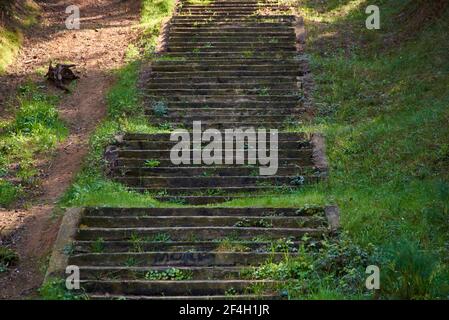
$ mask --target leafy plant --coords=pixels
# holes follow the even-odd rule
[[[100,237],[101,238],[97,238],[91,245],[91,251],[95,253],[102,253],[104,250],[104,239]]]
[[[146,160],[144,164],[146,166],[144,167],[154,168],[159,166],[160,165],[160,161],[159,161],[155,159],[150,159],[152,160]]]
[[[187,271],[178,269],[176,268],[169,268],[167,269],[162,271],[156,270],[152,270],[146,273],[145,275],[145,279],[148,280],[188,280],[192,279],[192,272]]]
[[[19,256],[18,255],[15,251],[11,249],[6,247],[0,246],[0,273],[6,271],[9,267],[17,264],[19,260]]]
[[[82,290],[78,291],[69,290],[66,288],[66,284],[64,279],[55,278],[51,278],[44,283],[38,291],[42,299],[47,300],[87,300],[88,298],[83,292]]]
[[[153,111],[154,114],[158,117],[162,117],[167,115],[168,113],[168,109],[165,102],[161,101],[160,101],[153,103],[152,107]]]

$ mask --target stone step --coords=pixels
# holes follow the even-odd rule
[[[165,296],[163,297],[182,295],[196,296],[211,295],[225,295],[230,289],[234,293],[238,293],[243,294],[251,291],[250,287],[256,284],[259,286],[263,285],[273,287],[273,289],[278,282],[267,280],[208,280],[174,281],[156,281],[134,280],[84,280],[79,282],[83,289],[96,295],[106,293],[114,295],[142,295]]]
[[[193,44],[188,43],[183,45],[168,45],[167,50],[169,52],[178,52],[182,53],[187,52],[197,53],[202,52],[231,51],[249,52],[255,54],[258,52],[262,52],[273,51],[273,49],[278,49],[284,52],[295,52],[296,48],[294,44],[283,44],[261,43],[242,42],[238,43],[216,43],[212,45],[208,46],[200,46]]]
[[[319,214],[324,214],[324,207],[318,206],[311,206],[309,207],[296,208],[290,207],[184,207],[180,208],[174,207],[167,207],[155,208],[151,207],[147,208],[143,207],[130,208],[110,207],[88,207],[84,209],[84,214],[91,216],[160,216],[184,216],[188,215],[197,216],[219,216],[223,215],[240,216],[309,216]]]
[[[126,266],[143,267],[168,266],[173,267],[182,266],[186,267],[195,266],[250,266],[248,265],[256,266],[265,262],[269,259],[273,261],[280,261],[286,257],[284,253],[233,252],[213,252],[208,251],[204,252],[138,252],[116,253],[96,253],[76,254],[69,257],[69,264],[80,266]],[[100,229],[85,229],[88,230],[97,230],[96,234],[101,234]],[[111,233],[117,233],[115,229],[110,229]],[[82,229],[79,234],[83,233]]]
[[[127,149],[119,149],[117,153],[119,158],[138,159],[147,159],[170,158],[172,150],[168,149],[168,150],[144,150],[133,149],[135,150]],[[272,150],[277,154],[279,158],[297,158],[310,159],[313,154],[313,150],[310,148],[306,149],[284,149]],[[215,149],[215,152],[223,154],[231,154],[235,155],[237,152],[233,149],[226,150],[228,149]],[[244,154],[240,156],[245,158],[242,160],[245,160],[250,154],[251,150],[249,147],[247,150],[243,150]],[[271,151],[269,148],[269,144],[267,141],[267,154]],[[255,148],[254,153],[254,157],[256,157],[257,150]],[[193,153],[192,152],[193,149],[188,152]]]
[[[296,52],[290,51],[286,52],[280,51],[258,51],[258,52],[251,50],[240,51],[232,50],[220,50],[207,52],[203,51],[197,52],[167,52],[165,56],[170,58],[177,59],[181,58],[184,59],[248,59],[264,59],[271,58],[279,60],[280,59],[292,59],[297,56]]]
[[[171,133],[158,133],[154,134],[142,133],[126,133],[119,139],[125,141],[138,140],[161,141],[170,141]],[[282,132],[278,132],[278,141],[302,141],[308,137],[305,133],[291,132],[284,132],[280,131]]]
[[[128,176],[115,178],[115,180],[128,186],[141,188],[162,189],[169,189],[182,190],[190,188],[200,189],[204,189],[207,191],[209,187],[213,189],[231,187],[248,188],[262,186],[267,186],[286,185],[296,187],[315,180],[315,176],[277,176],[239,176],[207,177],[156,177],[152,176],[144,177],[136,177]]]
[[[202,117],[212,116],[212,115],[216,114],[217,118],[221,118],[227,115],[228,117],[249,116],[267,117],[272,116],[286,116],[299,115],[305,112],[306,108],[296,107],[294,108],[236,108],[223,110],[222,108],[169,108],[167,112],[170,117],[187,117],[194,118],[193,115],[197,114]],[[145,112],[149,115],[153,115],[155,110],[147,108]]]
[[[254,102],[259,102],[264,103],[269,102],[280,103],[298,103],[302,98],[298,95],[271,95],[267,96],[241,95],[225,95],[227,94],[219,95],[170,95],[168,94],[164,95],[160,93],[159,95],[151,94],[143,94],[143,96],[154,101],[164,101],[168,104],[175,102],[190,103],[202,103],[204,104],[217,102],[234,103],[234,105],[239,105],[243,103]]]
[[[298,64],[290,64],[292,65],[284,64],[260,64],[254,65],[248,64],[227,64],[223,65],[193,64],[185,63],[181,65],[171,65],[157,64],[151,67],[153,72],[180,72],[184,71],[191,72],[218,71],[267,71],[288,72],[299,68]]]
[[[183,226],[187,227],[226,226],[237,226],[241,225],[254,226],[263,226],[281,228],[285,228],[306,227],[311,228],[322,227],[325,221],[324,217],[283,217],[279,216],[273,217],[264,217],[242,216],[238,217],[230,216],[190,216],[179,216],[175,217],[171,216],[143,217],[111,216],[84,216],[81,220],[81,224],[93,228],[106,228],[139,227],[170,227]]]
[[[190,82],[180,83],[168,83],[152,82],[145,86],[148,91],[153,91],[157,90],[166,91],[171,91],[176,92],[177,90],[181,90],[185,92],[188,90],[194,92],[204,92],[207,90],[230,92],[241,90],[245,92],[256,92],[258,93],[266,91],[271,92],[279,92],[284,91],[290,92],[294,90],[297,92],[296,82],[293,81],[289,83],[286,82],[282,83],[275,83],[263,85],[264,84],[246,83],[215,83],[211,82],[207,83],[194,83]]]
[[[202,83],[209,83],[217,85],[241,83],[244,82],[249,85],[272,86],[278,84],[289,85],[296,86],[297,76],[295,75],[291,76],[287,75],[261,76],[246,76],[242,75],[236,76],[222,76],[218,75],[214,76],[198,76],[194,74],[179,76],[175,77],[171,76],[164,76],[160,75],[156,77],[153,73],[151,79],[151,83],[164,85],[168,84],[175,85],[183,84],[181,85],[196,85]]]
[[[238,79],[244,77],[265,77],[276,76],[284,77],[289,76],[292,78],[303,75],[303,72],[298,68],[294,68],[296,69],[279,71],[275,70],[260,70],[256,71],[246,70],[228,70],[220,71],[216,70],[210,71],[195,71],[195,77],[208,78],[211,80],[218,77],[232,77]],[[158,78],[177,78],[175,77],[185,78],[192,77],[191,73],[187,71],[157,71],[152,74],[152,78],[156,81],[158,81]]]
[[[240,176],[259,175],[259,168],[239,167],[225,167],[221,166],[195,167],[178,167],[174,166],[172,167],[134,167],[136,168],[128,167],[116,167],[113,169],[113,173],[118,176],[136,177],[141,176],[164,176],[166,177],[181,176],[191,177],[196,176],[209,176],[213,177],[236,176]],[[286,175],[295,176],[309,174],[316,171],[313,166],[296,167],[292,166],[290,167],[281,167],[277,169],[277,175],[285,176]]]
[[[133,187],[131,186],[127,188],[132,191],[148,194],[153,197],[166,196],[172,196],[181,197],[189,195],[200,196],[208,195],[231,196],[236,196],[249,193],[254,193],[254,196],[261,195],[264,193],[277,193],[297,190],[300,186],[272,185],[240,185],[238,186],[208,187]],[[310,179],[306,181],[303,183],[310,183],[317,182],[318,178]]]
[[[307,158],[303,157],[304,158],[278,158],[278,165],[282,167],[283,166],[296,167],[311,166],[312,159]],[[145,167],[148,160],[155,160],[153,159],[143,158],[139,159],[135,158],[117,158],[115,161],[115,166],[132,167]],[[173,167],[178,168],[196,166],[205,168],[204,164],[199,165],[191,164],[186,164],[174,165],[170,158],[157,158],[160,167]],[[248,165],[236,164],[235,163],[227,166],[243,167]],[[248,163],[249,160],[253,160],[257,161],[257,159],[246,159],[245,163]],[[210,168],[212,169],[216,166],[211,164]],[[253,168],[258,168],[257,164],[256,166],[250,166]]]
[[[197,110],[198,114],[190,116],[182,116],[180,115],[176,116],[169,114],[161,117],[146,109],[145,113],[150,116],[154,124],[166,124],[167,122],[173,124],[173,127],[187,126],[191,126],[194,121],[200,121],[209,127],[213,127],[215,122],[220,124],[218,128],[228,128],[227,124],[231,123],[233,127],[240,125],[246,126],[253,126],[275,128],[279,128],[274,126],[279,124],[283,127],[290,124],[299,123],[300,116],[292,114],[290,116],[282,115],[277,116],[271,115],[246,116],[218,115],[215,117],[209,113],[204,114],[199,110]]]
[[[277,36],[263,35],[259,35],[256,37],[253,35],[246,35],[233,34],[229,35],[212,36],[194,35],[177,35],[168,37],[171,44],[178,44],[193,43],[203,45],[210,43],[221,42],[234,42],[238,41],[247,42],[261,42],[265,41],[275,43],[295,43],[295,35],[291,34],[283,36],[275,35]]]
[[[234,59],[231,61],[228,59],[221,59],[217,58],[207,59],[188,59],[173,58],[169,56],[163,56],[156,60],[154,66],[192,66],[192,67],[205,65],[210,66],[219,66],[232,64],[237,65],[247,65],[251,66],[256,65],[299,65],[299,60],[294,58],[288,59],[280,59],[258,58],[244,58]]]
[[[221,31],[224,34],[228,32],[241,33],[249,33],[253,32],[254,35],[283,32],[294,33],[294,28],[288,25],[270,24],[247,24],[243,25],[229,24],[207,24],[194,26],[188,23],[178,23],[170,27],[170,33],[175,34],[179,32],[204,33],[220,34]]]
[[[77,240],[95,240],[101,238],[105,240],[129,240],[134,237],[154,239],[161,235],[167,236],[171,241],[190,241],[193,239],[196,241],[208,241],[230,237],[237,237],[242,240],[249,240],[261,236],[267,239],[275,239],[292,237],[292,240],[300,240],[306,234],[313,236],[321,236],[325,230],[312,228],[266,228],[244,227],[181,227],[149,228],[117,228],[113,229],[103,228],[80,228],[77,235]],[[73,264],[81,265],[80,261],[72,261]],[[106,263],[106,261],[100,257],[99,263]],[[144,260],[148,264],[154,263],[152,261]]]
[[[221,252],[227,250],[237,252],[285,252],[284,246],[277,246],[276,242],[271,242],[265,241],[260,242],[248,241],[206,241],[202,242],[198,241],[193,242],[183,241],[179,242],[169,241],[164,242],[150,241],[98,241],[98,239],[94,241],[75,241],[73,244],[73,251],[75,254],[84,253],[94,253],[100,251],[104,253],[133,252],[155,252],[159,251],[170,252],[185,252],[208,251]],[[301,241],[289,241],[288,252],[296,252]],[[316,247],[320,244],[315,243]]]
[[[176,300],[174,301],[183,300],[201,301],[208,300],[273,300],[280,300],[281,298],[280,294],[274,293],[276,294],[243,294],[221,295],[192,296],[160,296],[138,295],[122,295],[100,294],[90,294],[89,297],[90,300],[134,300],[138,301],[143,300]]]
[[[156,99],[153,97],[184,97],[188,96],[193,97],[204,97],[210,99],[222,99],[230,96],[234,98],[240,99],[244,97],[248,99],[259,98],[266,98],[273,97],[277,99],[286,98],[292,98],[297,99],[299,94],[299,88],[292,87],[290,90],[282,89],[269,89],[265,88],[261,89],[173,89],[169,88],[165,89],[146,89],[144,96],[148,97],[151,99]]]
[[[300,120],[296,121],[287,120],[282,122],[276,122],[272,121],[268,122],[257,121],[257,119],[253,119],[253,121],[238,122],[237,124],[236,122],[206,121],[202,122],[202,126],[204,130],[211,129],[221,130],[232,129],[239,129],[243,130],[252,129],[259,130],[257,129],[276,130],[282,130],[286,129],[291,126],[296,126],[301,124]],[[175,122],[168,120],[166,121],[160,121],[154,123],[160,128],[166,130],[173,130],[180,129],[191,130],[192,122],[190,121]],[[201,117],[195,120],[201,120]]]
[[[273,31],[261,30],[263,31],[251,30],[234,30],[228,28],[219,33],[219,37],[229,38],[233,37],[240,38],[238,37],[248,38],[252,40],[255,38],[264,37],[280,37],[284,38],[286,37],[296,39],[295,35],[291,29]],[[171,30],[169,37],[169,39],[189,38],[194,37],[199,38],[197,39],[206,38],[217,39],[217,35],[216,31],[200,30],[192,28],[190,30],[182,31],[175,30]]]
[[[202,22],[206,23],[218,19],[216,20],[226,19],[235,21],[250,22],[252,23],[257,22],[262,22],[268,21],[272,23],[279,22],[291,22],[295,21],[296,17],[291,15],[280,14],[280,12],[274,12],[271,14],[262,14],[258,12],[253,9],[241,10],[243,9],[229,10],[227,9],[226,11],[220,10],[208,11],[196,10],[192,10],[189,12],[181,12],[181,14],[175,16],[170,20],[173,22],[186,20],[200,23]]]
[[[254,198],[255,194],[251,195],[241,196],[230,195],[202,196],[197,196],[193,195],[189,196],[169,195],[159,196],[154,196],[153,198],[159,201],[177,204],[188,205],[200,205],[221,204],[229,201],[236,200],[242,200],[250,198]],[[275,193],[272,195],[270,194],[264,194],[265,196],[269,196],[276,197]]]
[[[265,109],[290,109],[301,107],[301,101],[286,101],[282,102],[276,101],[246,101],[244,102],[238,101],[176,101],[165,101],[169,111],[172,108],[195,108],[203,110],[210,108],[221,108],[226,111],[229,110],[231,111],[236,110],[236,107],[243,108],[249,108],[254,109],[258,108]],[[146,108],[151,111],[154,110],[150,107]],[[152,100],[151,105],[155,102]],[[161,101],[160,99],[155,101]]]
[[[239,279],[244,269],[240,267],[179,267],[175,268],[167,267],[125,267],[127,266],[111,267],[84,266],[80,268],[80,274],[83,280],[111,280],[115,279],[128,280],[143,280],[152,276],[155,277],[157,273],[169,272],[174,269],[182,273],[191,280],[227,279],[228,280],[232,280]]]
[[[177,141],[164,141],[142,140],[125,140],[118,145],[121,150],[171,150],[173,146],[179,142]],[[281,150],[291,150],[308,149],[310,150],[311,146],[310,142],[307,140],[300,140],[296,141],[279,141],[276,149]],[[257,144],[257,140],[249,139],[245,139],[245,143],[248,147],[247,148],[255,147]],[[259,140],[259,143],[269,143],[269,139],[265,138],[264,140]],[[203,146],[208,144],[208,142],[201,143]],[[193,148],[193,142],[189,145]],[[225,145],[223,142],[222,144],[223,148]],[[234,147],[237,143],[233,143]]]

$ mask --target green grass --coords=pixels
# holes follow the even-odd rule
[[[449,117],[449,82],[447,62],[449,57],[448,24],[449,14],[447,9],[440,18],[424,24],[412,25],[419,17],[412,16],[402,24],[397,16],[401,12],[414,12],[416,3],[406,0],[394,2],[353,0],[327,1],[299,0],[298,5],[304,15],[309,36],[307,49],[316,86],[314,99],[317,115],[314,121],[300,129],[323,132],[326,138],[330,169],[329,181],[323,186],[306,190],[301,196],[307,196],[312,191],[315,197],[339,204],[342,226],[353,244],[363,249],[375,245],[382,259],[379,263],[382,279],[380,298],[412,299],[449,298],[449,289],[447,285],[448,263],[446,252],[449,241],[447,220],[449,215],[448,151],[449,131],[448,123]],[[346,292],[342,292],[338,284],[338,276],[329,271],[313,286],[320,289],[314,292],[292,290],[291,298],[359,298],[362,283]],[[378,4],[382,15],[382,30],[370,31],[364,27],[364,9],[369,4]]]
[[[45,94],[33,84],[27,84],[20,87],[19,93],[17,98],[18,104],[18,108],[13,117],[0,123],[0,206],[9,206],[22,194],[21,189],[35,185],[38,181],[38,174],[37,165],[38,155],[46,154],[54,150],[58,143],[66,137],[68,132],[64,124],[59,118],[56,107],[59,101],[58,97]]]
[[[8,30],[5,28],[0,26],[0,74],[3,74],[7,66],[13,62],[14,58],[18,51],[20,46],[21,41],[21,37],[20,33]]]
[[[3,246],[0,246],[0,274],[7,271],[9,267],[13,266],[17,264],[19,260],[19,257],[17,253],[11,249]]]
[[[9,24],[14,25],[8,27],[0,25],[0,75],[4,73],[7,66],[13,62],[22,42],[22,31],[24,28],[28,28],[36,24],[39,8],[33,1],[27,0],[20,4],[23,10],[19,13],[15,12],[11,9],[11,5],[12,1],[5,0],[0,6],[0,11],[4,12],[11,16]]]

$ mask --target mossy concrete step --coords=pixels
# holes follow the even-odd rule
[[[274,59],[292,59],[296,57],[298,53],[291,51],[286,52],[273,50],[274,51],[262,51],[256,52],[249,50],[242,51],[230,50],[218,50],[213,52],[173,52],[169,52],[164,56],[176,59],[190,59],[194,60],[201,59],[266,59],[271,57]]]
[[[275,31],[268,31],[264,30],[260,31],[252,30],[247,31],[243,30],[232,30],[226,29],[218,35],[219,37],[228,38],[234,37],[238,39],[240,37],[244,38],[248,38],[252,40],[259,37],[268,38],[277,37],[288,38],[292,37],[295,38],[293,31],[289,29],[285,30]],[[189,38],[206,39],[217,39],[217,33],[214,31],[192,29],[192,30],[183,31],[179,31],[175,30],[170,32],[169,39]]]
[[[127,133],[122,136],[117,138],[122,141],[140,140],[159,141],[170,141],[171,133]],[[284,132],[280,131],[282,132],[278,132],[278,137],[279,141],[300,141],[308,139],[308,135],[304,133],[298,132]]]
[[[254,108],[271,109],[281,109],[285,108],[289,109],[301,107],[302,103],[301,101],[289,101],[285,102],[275,101],[202,101],[165,101],[169,111],[172,108],[196,108],[200,109],[215,108],[221,108],[224,110],[233,110],[241,108],[249,108],[256,109]],[[152,107],[147,107],[147,109],[152,110]],[[163,101],[161,98],[155,101]]]
[[[258,108],[236,108],[223,110],[222,108],[172,108],[168,109],[168,115],[174,117],[181,116],[185,116],[192,115],[197,113],[202,116],[207,116],[216,114],[218,118],[228,115],[229,117],[240,116],[285,116],[300,115],[306,111],[307,109],[303,107],[297,107],[295,108],[264,108],[266,109]],[[148,109],[147,107],[146,111],[148,115],[154,115],[154,108]]]
[[[239,167],[210,166],[208,167],[153,167],[155,168],[147,167],[137,167],[133,168],[127,167],[115,167],[113,170],[114,175],[119,176],[135,177],[144,176],[163,176],[167,177],[178,176],[184,176],[188,177],[201,176],[222,177],[227,176],[240,176],[259,175],[259,168]],[[294,166],[288,167],[281,167],[277,169],[277,175],[296,175],[304,175],[314,171],[316,169],[311,166],[298,167]]]
[[[293,58],[289,59],[285,59],[253,58],[243,58],[228,60],[230,59],[221,59],[217,58],[207,59],[186,59],[174,58],[163,56],[166,58],[161,58],[155,61],[155,66],[193,66],[191,67],[209,65],[207,66],[217,65],[217,66],[233,64],[236,65],[241,65],[243,64],[252,66],[253,65],[298,65],[298,59]]]
[[[129,240],[136,237],[145,238],[145,237],[154,238],[162,235],[167,236],[173,241],[188,241],[193,239],[197,241],[215,240],[230,237],[237,237],[242,240],[249,240],[261,236],[265,239],[275,239],[292,237],[292,240],[300,240],[306,234],[313,236],[322,236],[325,230],[321,229],[307,228],[266,228],[244,227],[181,227],[149,228],[117,228],[113,229],[105,228],[83,228],[78,231],[77,240],[96,240],[100,238],[107,240]],[[106,260],[101,259],[105,257],[98,257],[100,263],[106,263]],[[148,264],[152,265],[152,261],[144,260]],[[80,263],[80,261],[71,261],[75,264]]]
[[[131,208],[109,207],[88,207],[84,209],[84,214],[90,216],[160,216],[184,216],[188,215],[195,216],[220,216],[224,215],[239,216],[308,216],[324,214],[326,208],[319,206],[307,206],[305,207],[296,208],[290,207],[171,207],[151,208],[139,207]]]
[[[216,295],[226,295],[230,289],[234,293],[244,293],[251,292],[251,286],[256,285],[260,286],[263,285],[269,288],[273,287],[273,291],[278,282],[267,280],[202,280],[180,281],[156,281],[134,280],[84,280],[79,282],[83,289],[96,295],[104,293],[115,295],[143,295],[166,296],[186,295],[193,296]]]
[[[239,241],[199,241],[193,242],[183,241],[179,242],[171,241],[100,241],[98,239],[93,241],[75,241],[73,244],[73,254],[86,253],[94,253],[100,251],[104,253],[133,252],[155,252],[159,251],[170,252],[184,252],[207,251],[221,252],[225,251],[246,252],[285,252],[282,246],[278,247],[275,243],[271,242]],[[291,241],[289,244],[289,252],[295,252],[302,241]],[[319,244],[315,243],[316,247]]]
[[[161,117],[146,109],[146,114],[152,117],[154,124],[170,122],[176,124],[180,123],[187,124],[192,124],[193,121],[201,121],[205,123],[213,123],[217,122],[224,123],[247,124],[256,122],[260,123],[257,126],[261,124],[266,127],[268,123],[277,123],[286,124],[286,122],[291,123],[295,121],[299,121],[299,114],[290,113],[290,115],[282,114],[276,116],[272,114],[270,115],[236,115],[231,112],[227,115],[223,114],[215,116],[215,117],[208,112],[202,112],[202,110],[196,110],[197,114],[196,115],[184,116],[182,114],[174,115],[170,113],[167,115]]]
[[[227,202],[235,200],[243,200],[251,198],[253,199],[254,195],[239,196],[233,195],[225,195],[205,196],[201,196],[193,195],[189,196],[169,195],[162,196],[154,196],[153,198],[159,201],[177,204],[190,205],[196,205],[194,206],[200,205],[221,204]]]
[[[242,75],[238,76],[224,76],[216,75],[215,77],[211,76],[197,76],[193,74],[181,76],[177,75],[177,77],[161,75],[157,76],[153,74],[151,78],[151,82],[156,84],[157,83],[162,85],[171,84],[174,86],[179,84],[184,85],[188,85],[204,83],[213,83],[217,85],[226,84],[234,84],[243,82],[249,85],[272,86],[278,84],[295,86],[297,79],[296,75],[289,76],[289,75],[258,76],[252,76],[254,75],[246,76]]]
[[[139,159],[135,158],[117,158],[114,162],[114,166],[125,167],[145,167],[148,160],[154,160],[156,159],[143,158]],[[295,167],[297,166],[301,167],[306,166],[310,166],[312,160],[308,158],[303,157],[301,158],[278,158],[278,166],[291,166]],[[198,165],[193,164],[189,164],[183,165],[184,164],[176,165],[173,164],[170,158],[157,158],[160,167],[173,167],[178,168],[196,166],[200,167],[204,167],[204,164]],[[228,165],[230,166],[241,167],[246,165],[238,164]],[[211,165],[210,168],[213,169],[216,165]],[[244,162],[247,163],[248,159]]]
[[[164,158],[170,158],[172,150],[168,149],[169,150],[137,150],[139,149],[129,150],[119,149],[117,154],[119,158],[153,159]],[[313,154],[313,150],[310,148],[306,149],[282,149],[274,150],[280,158],[299,158],[310,159]],[[237,152],[233,149],[228,150],[224,149],[220,150],[216,149],[215,151],[217,152],[221,151],[222,154],[230,153],[234,154]],[[246,158],[251,150],[248,146],[248,150],[244,150],[245,155],[243,156]],[[267,143],[267,152],[270,152],[268,141]],[[254,153],[258,152],[254,149]]]
[[[233,196],[251,193],[260,193],[288,192],[300,188],[300,186],[272,185],[257,185],[247,185],[215,187],[135,187],[129,186],[128,188],[132,191],[151,194],[153,197],[162,196],[177,196],[196,195],[200,196],[205,195],[214,195]],[[315,182],[319,179],[315,177],[314,181],[306,181],[309,183]]]
[[[266,262],[269,258],[272,262],[284,260],[286,253],[280,253],[266,252],[262,253],[256,252],[208,252],[138,252],[116,253],[87,253],[71,255],[69,258],[69,264],[80,266],[122,266],[145,267],[154,267],[158,266],[165,267],[175,267],[182,266],[186,267],[195,266],[205,266],[209,267],[214,266],[256,266]],[[294,252],[290,255],[296,255]]]
[[[296,52],[296,48],[294,44],[283,44],[261,43],[250,43],[246,42],[233,43],[230,42],[226,43],[216,43],[210,46],[200,46],[193,44],[188,43],[183,45],[168,45],[167,50],[169,52],[178,52],[182,53],[187,52],[197,53],[204,52],[227,51],[237,51],[254,53],[261,52],[271,51]]]
[[[240,129],[244,130],[251,129],[282,130],[286,129],[291,126],[296,126],[301,124],[301,121],[296,121],[272,122],[267,122],[257,121],[257,119],[253,119],[253,121],[241,122],[235,123],[237,122],[205,121],[202,122],[202,127],[204,130],[211,129],[223,130],[230,129]],[[176,122],[167,120],[169,121],[161,121],[156,123],[160,128],[165,129],[170,128],[171,130],[182,129],[190,129],[192,122],[190,121]],[[201,121],[201,118],[196,119]]]
[[[214,71],[257,71],[271,71],[286,72],[297,69],[300,66],[297,64],[277,64],[273,63],[261,64],[233,64],[231,61],[226,64],[218,65],[213,64],[211,65],[206,63],[202,64],[193,64],[185,63],[181,65],[179,64],[174,65],[156,64],[152,66],[152,71],[157,72],[180,72],[184,71],[191,72]]]
[[[278,293],[272,294],[243,294],[221,295],[192,296],[181,296],[183,295],[175,296],[161,296],[139,295],[112,295],[107,293],[105,294],[88,294],[90,300],[129,300],[133,301],[152,300],[150,301],[157,300],[171,300],[169,301],[176,300],[174,301],[183,300],[201,301],[210,300],[212,301],[217,300],[249,300],[247,301],[256,300],[279,300],[283,298]]]
[[[164,141],[142,140],[122,140],[124,141],[118,144],[121,150],[171,150],[173,146],[179,142],[177,141]],[[311,145],[310,141],[304,139],[302,140],[298,139],[297,141],[293,141],[289,140],[285,141],[278,141],[278,145],[277,149],[282,150],[289,150],[310,149]],[[245,142],[248,144],[248,148],[250,148],[251,144],[256,145],[258,140],[250,139],[245,139]],[[264,142],[262,143],[269,142],[269,139],[259,140],[259,141],[259,143]],[[208,142],[202,144],[207,146]],[[194,144],[190,143],[191,148]],[[222,144],[223,148],[225,145],[223,142]],[[235,141],[232,145],[236,145]]]
[[[212,79],[219,77],[232,77],[236,78],[247,77],[271,77],[269,76],[278,77],[284,77],[288,76],[293,77],[302,76],[303,72],[298,68],[293,69],[281,71],[273,70],[266,71],[262,70],[256,71],[234,70],[218,71],[220,70],[206,71],[196,71],[193,77],[209,78],[212,82]],[[192,73],[185,71],[161,71],[159,72],[155,71],[152,76],[157,81],[157,78],[178,77],[187,78],[192,77]]]
[[[234,32],[238,33],[242,32],[254,32],[255,35],[261,34],[269,32],[294,32],[294,28],[286,24],[284,25],[274,24],[247,24],[243,25],[229,24],[207,24],[194,26],[188,23],[179,23],[171,26],[170,31],[172,34],[178,32],[206,33],[211,33],[220,34],[221,31],[226,32]]]
[[[189,12],[181,12],[173,17],[172,20],[176,21],[186,19],[190,20],[203,21],[207,21],[212,18],[212,19],[229,18],[234,18],[240,20],[253,21],[262,20],[278,21],[276,20],[294,21],[296,17],[293,15],[285,14],[282,12],[275,12],[268,14],[263,14],[258,12],[251,8],[247,9],[243,9],[235,8],[237,9],[228,8],[223,10],[219,9],[211,11],[197,10],[192,10]]]
[[[204,35],[200,34],[196,35],[190,35],[186,37],[184,34],[180,35],[172,35],[168,38],[170,43],[184,43],[188,42],[203,43],[208,43],[217,41],[224,42],[230,42],[241,41],[245,42],[262,41],[276,41],[277,43],[294,42],[296,41],[295,34],[290,33],[283,35],[271,35],[263,34],[256,36],[249,34],[239,34],[234,33],[230,34],[210,35]]]
[[[115,180],[128,186],[148,188],[160,188],[158,189],[171,188],[182,189],[191,187],[192,188],[211,188],[240,187],[254,187],[266,185],[272,186],[277,185],[288,185],[294,187],[298,186],[299,180],[303,181],[300,185],[316,180],[314,176],[302,176],[299,178],[296,176],[235,176],[213,177],[154,177],[150,176],[146,177],[126,177],[117,177]]]
[[[130,280],[143,280],[152,276],[166,272],[170,272],[174,268],[166,267],[104,267],[84,266],[80,268],[80,274],[83,280],[109,280],[113,279]],[[220,279],[235,280],[241,278],[244,271],[244,269],[240,267],[178,267],[174,269],[185,275],[190,280],[205,280]]]
[[[298,94],[286,95],[281,94],[275,95],[260,95],[238,94],[240,95],[230,93],[214,94],[196,95],[192,92],[184,94],[176,94],[168,92],[164,92],[160,91],[162,92],[142,94],[147,98],[156,100],[161,97],[165,97],[164,101],[171,102],[181,101],[188,102],[202,102],[200,103],[211,101],[211,102],[216,101],[218,102],[223,101],[237,103],[260,101],[265,102],[270,102],[274,101],[279,102],[295,102],[299,101],[302,97]]]
[[[197,91],[204,92],[207,90],[218,90],[224,92],[233,92],[236,90],[242,90],[249,93],[253,92],[258,93],[278,91],[286,92],[298,91],[295,81],[280,83],[273,83],[262,85],[263,84],[247,83],[217,83],[211,82],[207,83],[180,83],[182,82],[174,83],[163,83],[152,81],[145,85],[148,91],[159,90],[169,91],[182,90],[184,91],[189,90],[193,92]]]
[[[241,217],[227,216],[179,216],[175,217],[169,216],[145,217],[108,216],[84,216],[81,220],[81,225],[94,228],[112,228],[133,227],[171,227],[182,226],[189,227],[212,226],[237,226],[241,225],[256,226],[261,225],[271,227],[283,227],[287,228],[304,227],[312,228],[323,227],[325,222],[325,218],[316,216],[312,217],[261,217],[246,216]]]
[[[69,258],[69,264],[80,266],[120,266],[131,265],[136,267],[163,266],[169,266],[171,267],[180,266],[255,266],[263,263],[270,259],[273,261],[282,261],[285,257],[285,253],[267,253],[245,252],[207,252],[149,252],[115,253],[91,253],[71,255]],[[116,233],[117,229],[110,229],[111,233]],[[296,254],[292,253],[293,257]]]

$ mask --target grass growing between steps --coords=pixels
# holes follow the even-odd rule
[[[144,109],[138,87],[138,81],[141,64],[140,58],[152,59],[156,44],[156,40],[159,34],[159,29],[163,20],[171,15],[174,7],[175,0],[142,0],[141,25],[143,32],[142,39],[139,45],[146,54],[140,55],[137,48],[131,45],[127,53],[128,61],[126,65],[117,71],[117,81],[107,95],[108,111],[107,119],[102,123],[90,139],[90,152],[83,169],[60,202],[61,207],[83,206],[148,207],[156,206],[157,202],[151,196],[130,191],[124,186],[109,179],[104,169],[106,164],[103,157],[105,149],[113,141],[115,136],[126,132],[147,133],[169,132],[167,128],[163,128],[151,125],[144,113]]]
[[[19,105],[17,110],[12,118],[0,121],[0,207],[6,207],[10,205],[19,198],[24,190],[35,185],[39,182],[39,176],[37,155],[42,154],[47,154],[56,148],[57,144],[65,138],[68,132],[65,126],[59,118],[56,107],[60,98],[42,93],[34,84],[28,84],[20,87],[17,101]]]
[[[307,50],[316,87],[314,98],[318,116],[308,129],[324,132],[327,142],[327,153],[330,163],[330,176],[327,187],[321,189],[326,200],[339,204],[343,229],[353,243],[361,248],[376,247],[382,257],[378,265],[381,273],[381,289],[376,298],[424,299],[449,297],[447,249],[449,245],[449,184],[448,180],[449,158],[448,148],[449,134],[449,75],[448,9],[441,10],[442,1],[365,1],[361,0],[327,1],[299,0],[298,5],[303,14],[309,35]],[[342,290],[339,284],[345,278],[332,268],[312,287],[320,289],[310,292],[287,288],[290,298],[359,298],[361,293],[368,297],[363,281],[359,281],[349,290]],[[381,30],[367,30],[365,26],[365,8],[369,5],[378,5],[381,12]],[[358,273],[365,270],[366,262],[357,266]],[[306,284],[300,273],[294,279]],[[290,270],[290,265],[272,267]]]

